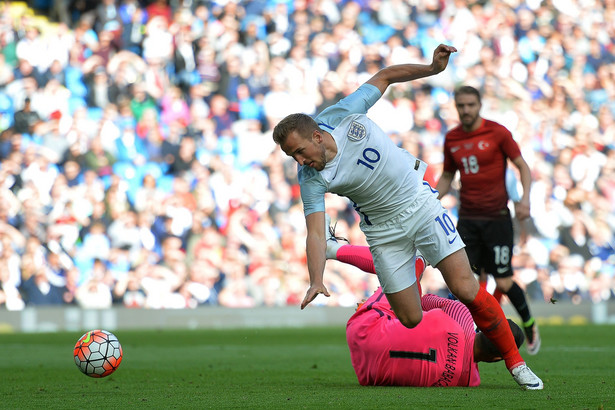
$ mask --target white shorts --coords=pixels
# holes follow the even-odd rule
[[[376,225],[369,225],[361,224],[361,228],[365,235],[373,257],[375,269],[384,293],[396,293],[413,285],[416,281],[415,270],[415,257],[417,248],[429,264],[435,266],[447,256],[465,247],[453,221],[446,210],[435,196],[430,196],[424,203],[414,204],[397,216],[383,223]]]

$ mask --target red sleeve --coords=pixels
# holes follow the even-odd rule
[[[520,156],[521,152],[519,147],[517,143],[514,139],[510,131],[504,127],[500,127],[500,136],[502,140],[500,145],[503,152],[505,156],[513,160]]]

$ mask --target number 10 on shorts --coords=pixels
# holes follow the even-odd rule
[[[454,234],[456,231],[455,225],[450,217],[447,213],[443,213],[442,216],[437,216],[435,219],[439,224],[442,228],[447,236],[451,235],[449,234]]]

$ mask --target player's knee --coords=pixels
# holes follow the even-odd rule
[[[419,310],[418,312],[411,312],[407,314],[398,315],[398,318],[402,324],[403,325],[407,328],[411,328],[410,329],[415,327],[421,322],[422,318],[422,311]]]
[[[472,303],[476,297],[476,293],[473,292],[468,289],[461,289],[456,292],[452,292],[459,301],[466,305]]]
[[[472,276],[466,276],[466,277],[462,279],[459,278],[449,284],[449,289],[454,296],[460,301],[466,305],[472,302],[476,297],[478,293],[479,289],[479,285],[477,280]]]
[[[509,291],[513,284],[513,282],[512,277],[509,277],[505,278],[500,278],[496,279],[496,288],[501,292],[505,294]]]
[[[473,302],[476,297],[478,293],[479,289],[478,282],[474,283],[470,281],[466,281],[457,284],[459,285],[450,289],[452,294],[461,302],[467,305],[468,304]]]

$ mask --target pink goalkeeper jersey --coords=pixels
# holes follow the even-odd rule
[[[478,367],[473,360],[474,326],[471,315],[462,303],[432,295],[426,295],[422,298],[423,318],[419,325],[412,329],[405,328],[394,314],[385,296],[379,288],[355,313],[348,321],[346,331],[352,364],[361,385],[387,385],[429,387],[468,386],[478,386],[480,382]]]

